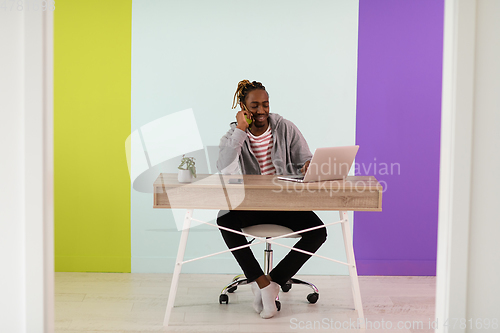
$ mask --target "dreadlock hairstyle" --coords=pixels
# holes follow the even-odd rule
[[[236,108],[241,101],[244,105],[244,103],[247,96],[249,92],[250,92],[257,89],[261,89],[265,91],[265,87],[263,86],[261,82],[259,82],[255,81],[251,82],[248,80],[243,80],[238,83],[237,89],[234,95],[232,109]]]

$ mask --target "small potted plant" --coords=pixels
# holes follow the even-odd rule
[[[196,178],[196,174],[195,159],[194,157],[185,157],[185,155],[183,155],[180,165],[178,167],[179,171],[178,176],[178,181],[181,182],[186,183],[191,182],[193,177]]]

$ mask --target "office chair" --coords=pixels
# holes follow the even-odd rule
[[[271,224],[260,224],[241,229],[245,233],[257,237],[265,237],[266,239],[292,233],[292,230],[283,226]],[[232,282],[227,285],[223,288],[219,297],[219,303],[221,304],[225,303],[228,304],[229,300],[228,293],[232,293],[237,290],[238,286],[248,284],[246,277],[242,274],[233,278]],[[313,304],[317,302],[319,298],[319,292],[316,286],[311,283],[298,279],[292,278],[281,288],[283,292],[287,292],[291,289],[293,284],[300,284],[309,286],[314,291],[306,296],[308,302]],[[270,243],[266,242],[264,253],[264,274],[268,274],[272,269],[273,251]],[[300,238],[300,234],[294,234],[285,238]],[[281,305],[277,298],[276,303],[279,312]]]

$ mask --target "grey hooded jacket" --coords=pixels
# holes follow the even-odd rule
[[[273,147],[271,153],[272,162],[278,175],[291,175],[300,173],[300,169],[306,161],[310,160],[312,156],[306,141],[297,127],[290,121],[275,113],[269,113],[269,123],[272,131],[273,139]],[[250,142],[247,133],[237,128],[237,122],[230,123],[230,129],[221,139],[219,147],[219,155],[217,163],[217,167],[220,172],[224,174],[231,173],[254,174],[261,174],[260,168],[257,159],[250,148]]]

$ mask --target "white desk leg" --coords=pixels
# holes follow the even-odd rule
[[[168,326],[171,313],[174,305],[178,282],[181,271],[185,250],[187,242],[190,225],[193,212],[193,209],[187,209],[185,217],[183,223],[183,228],[179,244],[176,261],[172,278],[169,296],[168,299],[166,311],[163,324],[164,326]]]
[[[343,235],[346,254],[350,277],[354,303],[355,309],[358,313],[360,328],[365,328],[365,323],[361,297],[357,272],[354,253],[353,246],[352,235],[347,212],[345,211],[339,211],[340,219],[344,221],[341,223]]]

